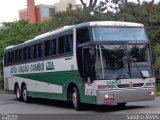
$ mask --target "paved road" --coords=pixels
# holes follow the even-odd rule
[[[89,105],[85,105],[85,107],[84,111],[80,111],[80,112],[74,110],[69,103],[62,101],[57,101],[41,99],[33,99],[32,103],[28,103],[20,102],[16,100],[14,95],[6,94],[0,94],[0,113],[20,114],[102,114],[100,113],[107,114],[126,114],[153,113],[155,114],[156,113],[160,114],[160,97],[157,97],[154,101],[136,102],[128,103],[125,109],[120,109],[115,106],[101,106]]]

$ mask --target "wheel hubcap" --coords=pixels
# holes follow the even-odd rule
[[[75,92],[72,94],[72,101],[75,107],[76,105],[77,107],[77,96]]]
[[[20,98],[20,91],[18,87],[16,92],[17,98]]]
[[[26,102],[27,99],[27,91],[25,90],[23,90],[23,97]]]

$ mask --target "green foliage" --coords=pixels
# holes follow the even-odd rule
[[[159,92],[160,92],[160,83],[156,84],[156,91]]]
[[[43,32],[46,32],[46,27],[48,24],[48,22],[44,22],[39,24],[30,24],[28,21],[24,20],[20,20],[22,21],[10,22],[5,22],[3,23],[4,27],[0,30],[0,67],[1,69],[2,65],[3,52],[5,48],[5,47],[13,45],[19,44],[25,41],[34,37],[34,36]]]
[[[155,47],[155,49],[157,56],[155,63],[155,73],[158,80],[159,82],[160,80],[160,44],[157,44]]]
[[[54,15],[54,16],[49,23],[51,25],[48,25],[53,27],[50,29],[53,29],[64,26],[64,25],[68,25],[77,24],[82,22],[86,22],[91,20],[92,18],[90,14],[90,10],[88,9],[82,10],[80,9],[75,11],[69,10],[65,12],[60,12]]]
[[[50,30],[60,27],[67,25],[71,25],[80,23],[85,22],[91,21],[102,20],[113,20],[113,14],[108,13],[107,15],[102,15],[101,13],[94,11],[94,15],[91,15],[91,9],[87,9],[87,8],[83,10],[80,9],[76,10],[69,10],[65,12],[60,12],[55,14],[53,18],[49,21],[49,26],[50,26],[48,30]]]

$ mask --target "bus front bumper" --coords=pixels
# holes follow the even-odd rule
[[[138,89],[128,89],[114,90],[102,91],[98,91],[96,92],[97,96],[97,104],[100,105],[105,105],[103,104],[110,105],[115,105],[119,103],[124,103],[138,101],[143,101],[154,100],[155,98],[155,88],[142,88]]]

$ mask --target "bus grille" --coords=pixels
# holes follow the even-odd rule
[[[143,83],[137,83],[133,84],[132,85],[130,84],[125,84],[117,85],[118,88],[128,88],[141,87],[145,84]]]

